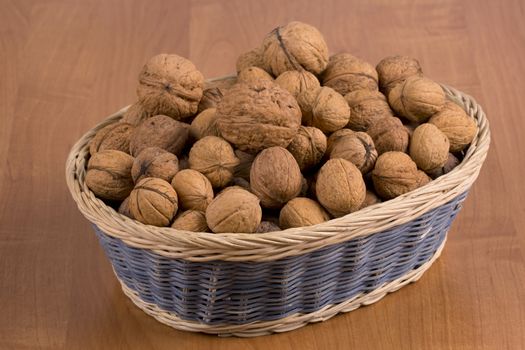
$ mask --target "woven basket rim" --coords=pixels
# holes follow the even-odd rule
[[[236,261],[271,261],[291,256],[307,253],[325,246],[340,243],[357,237],[370,235],[407,222],[447,202],[468,189],[476,179],[488,152],[490,141],[489,123],[481,107],[472,97],[446,85],[442,86],[448,97],[462,107],[478,123],[478,133],[468,149],[462,162],[453,170],[422,187],[391,200],[370,206],[345,216],[316,225],[273,232],[252,234],[236,233],[222,233],[218,234],[184,231],[145,225],[120,214],[95,196],[85,185],[85,175],[86,159],[89,152],[88,143],[100,129],[119,120],[129,105],[110,116],[83,135],[72,148],[66,162],[66,180],[72,196],[82,214],[90,221],[107,234],[121,239],[133,247],[149,249],[161,255],[171,258],[181,258],[193,261],[209,261],[213,260]]]

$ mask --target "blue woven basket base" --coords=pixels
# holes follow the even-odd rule
[[[267,321],[279,319],[295,313],[311,313],[331,304],[341,303],[361,293],[367,293],[386,283],[394,280],[419,267],[431,258],[441,244],[466,195],[464,192],[453,200],[407,223],[382,232],[333,245],[308,253],[268,262],[230,262],[226,261],[194,262],[163,257],[148,250],[130,247],[121,240],[105,234],[95,226],[95,230],[106,253],[112,263],[117,276],[131,289],[137,292],[142,300],[154,304],[186,320],[209,324],[242,324],[258,321]]]

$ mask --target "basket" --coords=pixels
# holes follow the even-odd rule
[[[66,165],[67,184],[80,211],[92,223],[125,294],[141,309],[161,322],[178,329],[223,335],[252,336],[292,330],[312,322],[324,321],[341,312],[347,312],[378,301],[387,294],[419,279],[439,256],[444,246],[449,228],[470,188],[477,177],[488,150],[490,141],[489,125],[481,108],[470,96],[443,85],[444,92],[476,120],[479,131],[460,164],[451,172],[416,190],[393,199],[318,225],[262,234],[217,234],[189,232],[144,225],[119,214],[96,197],[85,185],[86,164],[89,156],[88,143],[99,129],[119,120],[126,108],[114,114],[88,132],[73,146]]]

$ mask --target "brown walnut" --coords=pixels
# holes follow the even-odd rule
[[[345,95],[345,99],[350,107],[351,112],[349,121],[346,127],[356,131],[367,131],[371,125],[381,119],[394,116],[393,112],[388,104],[384,95],[378,91],[367,90],[365,89],[351,92]]]
[[[388,200],[413,190],[417,188],[420,180],[416,163],[406,154],[401,152],[387,152],[380,155],[377,160],[372,175],[372,179],[376,193],[383,199]]]
[[[355,132],[350,129],[345,128],[338,130],[331,134],[327,139],[327,149],[325,153],[325,155],[329,155],[330,154],[332,150],[334,145],[336,144],[338,140],[345,136],[349,135],[353,135]]]
[[[434,125],[446,135],[450,143],[450,152],[459,152],[466,148],[466,146],[470,144],[476,135],[477,131],[476,121],[466,114],[464,110],[456,104],[450,101],[447,101],[443,109],[430,118],[429,123]]]
[[[366,192],[365,199],[362,204],[360,208],[361,209],[381,202],[380,198],[373,192],[367,189]]]
[[[203,92],[203,96],[200,101],[198,107],[198,111],[196,112],[200,113],[205,110],[208,109],[212,108],[216,108],[217,104],[221,101],[224,94],[224,91],[219,88],[215,87],[213,88],[209,88],[204,90]]]
[[[118,213],[128,217],[129,218],[133,219],[133,215],[131,213],[129,206],[129,196],[123,201],[122,201],[118,209]]]
[[[238,58],[236,62],[236,67],[237,73],[241,72],[244,69],[250,67],[255,67],[264,68],[262,56],[262,52],[260,48],[255,48],[241,54]]]
[[[131,155],[136,156],[144,149],[150,147],[158,147],[179,156],[187,141],[189,134],[189,124],[179,122],[163,115],[157,115],[146,120],[133,130],[130,139],[130,151]]]
[[[427,171],[427,173],[432,179],[436,179],[438,177],[448,173],[454,169],[460,162],[458,158],[451,153],[449,153],[448,158],[445,164],[441,167],[433,169],[429,171]]]
[[[410,143],[409,152],[410,156],[421,170],[428,171],[438,168],[443,167],[448,158],[450,144],[448,139],[434,124],[424,123],[417,127],[414,132]]]
[[[120,122],[122,123],[113,123],[99,130],[89,144],[90,155],[93,155],[99,151],[108,150],[117,150],[128,153],[129,151],[130,136],[134,128],[131,124]]]
[[[133,181],[136,183],[143,178],[152,177],[160,178],[166,181],[170,182],[175,174],[179,171],[178,158],[173,154],[157,147],[150,147],[142,150],[135,159],[131,171]]]
[[[302,171],[313,167],[319,163],[325,153],[327,145],[327,139],[323,132],[317,128],[301,126],[298,133],[294,138],[287,148],[296,160],[301,170]]]
[[[319,203],[311,199],[303,197],[298,197],[291,200],[281,209],[279,219],[279,227],[284,229],[298,227],[315,225],[329,220],[330,216]]]
[[[129,205],[131,213],[136,220],[145,224],[162,227],[168,226],[178,210],[178,201],[177,194],[170,184],[164,180],[156,178],[145,178],[137,183],[130,195]]]
[[[334,132],[346,126],[350,118],[350,109],[344,97],[329,87],[323,87],[317,90],[317,94],[312,103],[311,115],[307,114],[303,114],[303,123],[308,126],[313,126],[326,133]]]
[[[212,185],[206,176],[195,170],[189,169],[185,169],[177,173],[173,178],[171,184],[177,193],[181,208],[186,210],[189,209],[201,211],[205,211],[210,202],[213,200],[214,195]]]
[[[370,126],[367,132],[372,138],[379,155],[388,152],[393,151],[406,152],[409,144],[409,134],[399,118],[393,117],[387,117],[376,121]]]
[[[198,140],[206,136],[220,136],[220,134],[217,125],[217,121],[216,108],[209,108],[199,113],[192,122],[190,128],[190,134],[194,139]]]
[[[322,79],[323,85],[332,88],[343,96],[350,92],[364,89],[369,90],[378,90],[378,77],[375,68],[370,64],[348,53],[340,53],[331,56],[327,66],[322,75]]]
[[[238,82],[249,83],[256,82],[259,80],[264,80],[273,81],[273,77],[264,70],[261,68],[255,67],[251,66],[253,67],[249,67],[245,68],[238,73],[238,77],[237,78]]]
[[[95,153],[90,159],[87,166],[87,171],[85,179],[86,184],[90,190],[94,192],[97,197],[110,200],[123,200],[129,195],[133,188],[133,181],[131,175],[131,170],[134,158],[123,152],[116,150],[105,150]]]
[[[276,224],[270,221],[261,221],[255,232],[258,233],[266,233],[270,232],[281,231],[281,228]]]
[[[355,132],[353,134],[341,137],[338,141],[336,141],[331,150],[330,158],[340,158],[351,162],[364,174],[368,173],[368,172],[373,169],[378,153],[374,145],[372,138],[367,134],[363,132]]]
[[[188,210],[179,214],[172,223],[171,227],[175,229],[188,231],[195,232],[208,232],[209,230],[204,212],[199,211],[195,210]]]
[[[244,179],[249,181],[250,177],[250,172],[253,161],[255,159],[255,155],[239,150],[234,150],[235,154],[238,159],[239,159],[239,163],[235,168],[234,174],[236,177],[240,177]]]
[[[143,122],[143,121],[152,116],[149,112],[147,112],[139,101],[138,101],[133,104],[129,106],[129,107],[124,113],[120,121],[122,123],[127,123],[132,125],[137,126]]]
[[[380,61],[376,67],[379,79],[379,86],[381,91],[386,95],[397,85],[404,82],[408,77],[415,76],[423,76],[422,70],[419,63],[416,59],[409,57],[396,55],[398,56],[393,56],[387,57]]]

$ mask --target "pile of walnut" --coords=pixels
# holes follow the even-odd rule
[[[208,82],[190,61],[176,55],[163,54],[153,57],[141,71],[137,90],[138,101],[127,110],[121,121],[101,129],[91,141],[89,161],[85,181],[96,196],[118,207],[120,213],[146,224],[200,232],[267,232],[316,224],[354,212],[365,207],[409,192],[452,170],[460,162],[463,153],[478,132],[476,122],[457,105],[447,99],[440,85],[424,76],[417,59],[401,56],[386,57],[376,67],[345,52],[329,56],[326,43],[317,28],[298,22],[291,22],[270,32],[259,47],[241,55],[237,60],[237,77]]]

